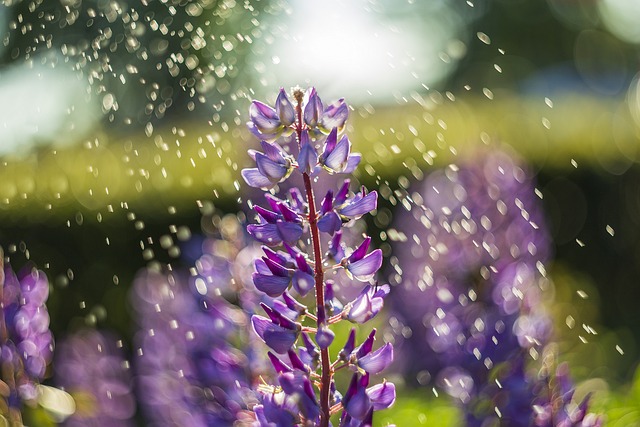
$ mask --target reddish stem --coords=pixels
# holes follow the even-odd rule
[[[314,261],[315,297],[316,295],[316,314],[318,327],[319,329],[321,320],[326,318],[324,311],[324,272],[322,266],[322,254],[318,227],[316,222],[318,221],[311,179],[308,173],[304,172],[303,177],[307,201],[309,209],[308,218],[313,249]],[[320,351],[321,361],[320,404],[320,427],[328,427],[331,413],[330,408],[330,386],[332,373],[329,352],[327,348]],[[296,129],[298,141],[301,141],[302,127],[302,115],[301,100],[298,96],[297,100],[296,111],[298,118]]]

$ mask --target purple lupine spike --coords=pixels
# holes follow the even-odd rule
[[[276,101],[275,107],[275,111],[280,120],[281,124],[287,127],[295,122],[295,111],[293,106],[288,98],[285,90],[281,88]]]
[[[37,395],[37,385],[44,376],[53,354],[53,337],[49,327],[49,316],[46,304],[49,293],[49,284],[45,273],[30,265],[25,266],[16,276],[9,263],[4,264],[4,253],[0,247],[0,315],[2,319],[0,331],[0,359],[2,363],[0,376],[5,388],[2,398],[5,409],[4,413],[10,423],[22,424],[21,413],[23,402],[36,400]]]
[[[373,417],[374,404],[368,394],[369,371],[377,373],[393,361],[392,345],[384,345],[373,352],[373,334],[355,350],[355,329],[343,350],[332,363],[330,351],[335,335],[331,325],[344,320],[364,324],[382,309],[384,297],[389,293],[389,286],[365,286],[360,295],[344,307],[334,294],[336,283],[330,276],[346,271],[346,278],[367,282],[373,278],[383,261],[382,250],[375,249],[368,253],[371,238],[366,237],[363,243],[346,257],[341,228],[352,226],[359,217],[377,208],[377,192],[368,193],[365,189],[349,198],[349,179],[345,180],[336,193],[323,189],[326,195],[318,206],[313,194],[321,192],[313,187],[320,182],[315,175],[324,171],[329,174],[353,172],[361,157],[351,153],[351,143],[347,135],[340,135],[348,115],[348,108],[343,99],[324,107],[315,89],[311,88],[304,93],[299,89],[294,89],[292,105],[283,91],[279,93],[274,112],[278,116],[280,127],[266,130],[272,135],[290,135],[282,140],[290,144],[285,150],[275,150],[276,143],[263,142],[263,153],[252,153],[261,175],[277,184],[288,177],[290,159],[296,158],[295,170],[304,185],[304,193],[294,188],[285,202],[272,195],[266,196],[272,213],[259,210],[258,224],[250,224],[246,229],[258,241],[272,247],[282,245],[286,253],[270,249],[255,265],[255,287],[277,299],[268,304],[260,304],[268,317],[254,315],[251,321],[256,334],[276,353],[288,353],[294,372],[288,372],[278,361],[275,355],[271,356],[279,373],[280,388],[261,385],[262,403],[255,408],[256,426],[285,426],[302,423],[327,427],[332,413],[342,411],[341,425],[356,426],[370,425]],[[347,367],[360,373],[344,399],[336,386],[334,366],[341,361]],[[395,397],[395,387],[380,384],[369,391],[376,400],[375,408],[383,409],[391,405]],[[302,297],[315,289],[315,307],[304,307],[289,295],[289,285]],[[326,254],[322,252],[321,232],[332,234]],[[271,109],[263,109],[262,115],[272,116]],[[324,146],[320,157],[315,149]],[[265,180],[258,176],[255,180],[262,184]],[[315,322],[315,327],[307,326],[309,321]],[[254,103],[254,109],[262,106]]]

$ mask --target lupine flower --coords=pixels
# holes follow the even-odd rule
[[[232,267],[234,263],[206,255],[196,265],[200,274],[190,277],[178,271],[167,273],[151,270],[141,272],[135,282],[132,299],[140,329],[135,339],[138,350],[134,363],[143,412],[152,425],[230,426],[242,419],[249,405],[255,403],[255,394],[250,390],[254,380],[254,368],[259,369],[260,363],[250,367],[253,351],[248,348],[249,342],[242,332],[249,326],[246,313],[228,303],[221,295],[231,289],[230,272],[216,274],[222,266]],[[223,284],[215,283],[226,278]]]
[[[45,304],[49,294],[49,284],[45,273],[31,266],[25,267],[16,275],[9,264],[5,264],[1,248],[0,251],[0,342],[1,385],[8,393],[3,396],[5,400],[3,412],[8,411],[4,415],[13,422],[21,422],[20,410],[24,401],[32,401],[37,397],[36,386],[44,377],[47,365],[51,362],[53,351],[53,337],[49,329],[49,315]]]
[[[569,375],[569,366],[565,363],[561,363],[552,376],[548,367],[542,370],[540,380],[536,385],[537,398],[534,404],[534,426],[539,427],[600,427],[603,423],[602,417],[588,412],[589,395],[585,396],[579,404],[573,404],[573,398],[575,390]]]
[[[250,130],[262,139],[263,146],[283,135],[294,135],[289,140],[294,143],[286,152],[297,153],[292,168],[302,175],[304,194],[293,187],[287,201],[266,195],[271,211],[255,205],[258,223],[247,226],[248,232],[259,242],[265,244],[263,256],[255,261],[254,286],[275,300],[261,304],[266,316],[253,315],[251,321],[255,333],[274,353],[267,353],[277,375],[278,386],[263,385],[258,388],[263,402],[254,408],[255,425],[261,427],[300,425],[328,427],[331,413],[342,411],[340,427],[371,425],[374,412],[391,406],[395,399],[395,387],[386,381],[368,388],[371,374],[378,374],[393,361],[393,349],[389,343],[373,350],[375,331],[357,348],[354,330],[334,363],[357,371],[343,396],[337,389],[333,377],[330,352],[335,336],[330,325],[343,320],[364,324],[381,310],[390,288],[386,285],[372,287],[368,282],[374,278],[383,261],[382,251],[378,249],[369,252],[371,238],[367,236],[357,248],[350,250],[342,239],[342,229],[377,207],[377,193],[363,191],[352,196],[349,180],[345,180],[335,194],[329,189],[317,209],[311,177],[324,171],[330,174],[351,173],[360,161],[360,155],[351,153],[351,143],[346,135],[341,135],[348,113],[348,108],[342,99],[325,107],[313,87],[304,94],[299,90],[294,91],[295,104],[291,103],[281,89],[275,109],[255,100],[250,109]],[[242,174],[249,186],[271,188],[271,183],[287,180],[289,165],[276,160],[272,173],[260,167],[245,169]],[[343,304],[336,295],[335,289],[348,278],[367,283],[361,293],[353,301]],[[315,307],[300,302],[312,289],[316,292]],[[319,232],[330,234],[330,242],[323,242]],[[305,317],[315,322],[315,327],[306,326]],[[322,243],[328,243],[328,252],[322,252]],[[346,277],[328,275],[344,271]],[[320,156],[315,148],[322,144],[323,150]],[[256,164],[263,158],[253,155]]]
[[[399,261],[396,279],[403,282],[393,295],[395,314],[392,324],[410,338],[398,341],[405,374],[422,385],[432,381],[458,400],[465,411],[468,426],[477,426],[499,420],[513,426],[530,426],[534,418],[535,380],[527,370],[528,362],[538,358],[550,335],[551,321],[544,309],[542,289],[545,285],[544,262],[549,256],[548,239],[531,181],[522,168],[504,153],[495,152],[476,158],[474,164],[454,165],[429,175],[419,191],[413,193],[410,198],[417,202],[410,214],[398,215],[397,228],[407,239],[394,249]]]
[[[67,427],[110,426],[134,426],[133,417],[135,410],[135,399],[133,393],[133,383],[129,364],[126,360],[116,338],[110,334],[93,330],[84,330],[65,338],[57,348],[55,365],[55,378],[56,384],[72,395],[76,403],[76,412],[64,421],[63,425]]]

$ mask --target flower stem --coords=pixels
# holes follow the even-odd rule
[[[311,179],[308,173],[304,172],[303,179],[309,211],[308,218],[313,250],[314,260],[314,272],[316,304],[316,313],[318,328],[320,327],[320,322],[326,319],[324,303],[324,272],[322,266],[322,254],[319,234],[319,230],[317,224],[317,214]],[[321,349],[320,353],[321,359],[320,404],[320,427],[328,427],[331,413],[330,410],[330,403],[331,369],[330,358],[328,349]],[[298,119],[296,130],[299,142],[301,138],[303,122],[302,116],[301,98],[296,96],[297,101],[296,110]]]

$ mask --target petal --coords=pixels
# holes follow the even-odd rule
[[[267,257],[262,257],[263,260],[270,271],[270,274],[281,277],[290,277],[293,271],[289,269]]]
[[[281,124],[280,120],[274,109],[259,101],[253,101],[250,106],[249,111],[249,115],[252,122],[260,133],[271,133],[276,131],[280,128]]]
[[[347,161],[350,153],[351,143],[346,135],[341,138],[341,139],[335,147],[335,148],[324,160],[324,165],[331,171],[336,172],[340,172],[344,170],[347,165]]]
[[[371,387],[366,390],[366,392],[370,399],[373,404],[373,409],[376,411],[386,409],[390,407],[394,404],[396,397],[396,391],[394,383],[384,381],[382,384],[378,384]]]
[[[358,375],[354,374],[351,382],[342,402],[345,409],[350,416],[356,419],[362,420],[368,413],[372,405],[372,403],[366,392],[365,386],[366,382],[364,383],[358,379]]]
[[[377,208],[377,191],[373,191],[362,197],[357,197],[353,199],[350,203],[339,211],[341,215],[351,218],[356,218],[372,211]]]
[[[371,237],[367,236],[356,250],[349,256],[348,260],[350,263],[353,262],[358,261],[364,258],[368,250],[371,241]]]
[[[309,141],[308,133],[305,129],[301,136],[301,140],[300,151],[297,159],[298,167],[301,172],[310,174],[315,168],[317,164],[317,154],[315,149]]]
[[[323,108],[322,103],[316,92],[315,88],[311,88],[311,90],[305,94],[306,101],[304,109],[304,120],[307,125],[312,128],[316,127]]]
[[[292,283],[295,290],[302,296],[304,296],[309,293],[310,290],[314,289],[315,283],[314,276],[304,272],[298,269],[293,276]]]
[[[242,177],[249,186],[257,188],[268,189],[276,185],[269,178],[265,176],[256,168],[249,168],[241,170]]]
[[[326,139],[324,144],[324,148],[323,152],[322,157],[326,159],[334,150],[337,143],[337,128],[334,128],[329,134]]]
[[[281,240],[288,243],[292,243],[300,239],[303,232],[303,228],[301,224],[288,222],[279,222],[275,225],[277,225],[278,232],[281,237]]]
[[[281,216],[274,212],[261,207],[262,206],[255,205],[254,209],[266,222],[271,223],[275,223],[280,217]]]
[[[334,204],[335,206],[339,206],[343,204],[346,200],[349,190],[350,181],[349,179],[345,179],[341,187],[337,193],[334,200]]]
[[[376,351],[368,354],[358,360],[358,365],[367,372],[371,374],[377,374],[384,370],[393,360],[393,347],[389,342]]]
[[[261,142],[261,146],[263,150],[265,155],[270,159],[277,163],[284,163],[286,155],[283,149],[278,144],[274,142],[270,142],[262,140]]]
[[[293,369],[279,359],[279,358],[269,351],[268,350],[267,354],[274,368],[277,373],[291,372],[294,370]]]
[[[251,319],[253,328],[256,333],[267,345],[277,353],[284,354],[293,346],[297,338],[298,332],[293,330],[286,329],[273,323],[268,319],[254,314]]]
[[[339,215],[335,212],[331,211],[320,218],[317,223],[319,230],[326,233],[332,235],[336,232],[339,231],[342,225],[342,221]]]
[[[278,182],[282,180],[287,176],[289,168],[288,165],[275,162],[265,155],[261,153],[256,153],[256,165],[261,174],[267,177],[274,182]]]
[[[316,341],[320,349],[324,350],[328,348],[334,340],[335,336],[334,332],[325,326],[321,326],[318,330],[316,334]]]
[[[333,192],[330,190],[328,190],[321,204],[320,212],[321,216],[333,209]]]
[[[352,153],[348,158],[346,168],[341,172],[345,174],[349,174],[353,173],[359,164],[361,160],[361,154],[359,153]]]
[[[285,90],[282,87],[276,100],[275,111],[281,122],[285,126],[289,126],[295,122],[295,111],[293,106],[288,98]]]
[[[253,273],[252,278],[253,278],[253,282],[257,289],[262,292],[273,298],[280,296],[288,287],[291,280],[289,277],[285,277],[269,275],[264,275],[257,273]]]
[[[335,101],[326,107],[321,118],[320,123],[320,127],[325,130],[336,128],[342,128],[347,120],[349,112],[348,107],[343,98]]]
[[[255,239],[259,242],[269,245],[276,245],[281,243],[282,241],[278,227],[276,224],[252,224],[247,227],[247,232]]]

